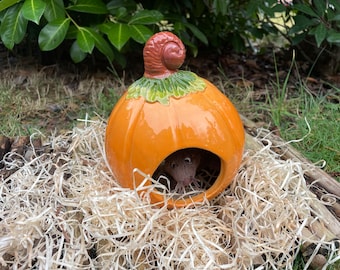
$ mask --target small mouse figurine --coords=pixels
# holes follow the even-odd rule
[[[188,186],[195,189],[200,189],[209,187],[217,177],[220,171],[220,159],[208,151],[196,148],[185,148],[177,151],[168,156],[159,166],[153,176],[153,178],[157,180],[162,184],[166,186],[170,189],[182,193],[186,192]]]
[[[197,170],[200,164],[201,160],[201,152],[197,149],[186,149],[177,151],[165,159],[162,165],[162,169],[176,181],[176,188],[182,188],[192,184],[195,186],[199,186],[199,181],[196,177]]]

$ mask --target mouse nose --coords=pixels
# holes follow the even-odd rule
[[[187,177],[182,179],[184,180],[182,182],[184,186],[186,186],[192,183],[194,179],[193,177]]]

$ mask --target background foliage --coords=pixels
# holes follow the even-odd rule
[[[38,43],[40,51],[49,51],[54,50],[63,44],[68,50],[73,61],[77,63],[82,61],[96,50],[103,54],[110,62],[115,61],[125,66],[125,54],[135,50],[139,43],[143,45],[153,33],[164,30],[170,30],[179,36],[195,56],[200,48],[221,52],[229,48],[239,52],[243,51],[255,41],[269,35],[283,35],[291,45],[296,46],[307,40],[312,44],[317,54],[322,48],[332,53],[335,46],[337,55],[340,39],[340,2],[336,0],[296,1],[292,4],[285,5],[274,0],[251,1],[243,0],[209,0],[153,1],[147,0],[142,2],[129,0],[3,0],[0,3],[0,34],[3,44],[11,51],[15,45],[25,42]]]

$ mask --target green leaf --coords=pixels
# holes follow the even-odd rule
[[[282,4],[277,4],[277,1],[271,1],[271,3],[267,1],[265,1],[267,4],[262,3],[262,6],[261,4],[259,5],[258,1],[250,1],[248,2],[253,2],[254,5],[257,5],[258,9],[262,10],[261,13],[263,12],[266,16],[270,18],[274,18],[277,16],[276,13],[283,13],[286,11],[286,7]],[[249,16],[251,13],[249,14],[248,12]],[[255,14],[257,13],[252,13]]]
[[[110,21],[108,22],[107,22],[97,25],[98,29],[102,32],[106,34],[108,34],[111,28],[114,23]]]
[[[80,27],[78,28],[77,39],[77,44],[81,50],[85,53],[92,53],[93,49],[95,45],[95,40],[94,42],[93,36],[90,29],[86,27]]]
[[[262,39],[265,35],[266,34],[265,30],[261,29],[262,28],[252,27],[254,28],[250,28],[249,31],[253,37],[260,39]]]
[[[119,8],[123,6],[131,10],[136,8],[136,4],[134,0],[112,0],[107,4],[107,8],[110,10],[118,9]]]
[[[340,14],[336,14],[331,20],[332,21],[340,21]]]
[[[128,15],[128,10],[124,7],[120,7],[114,15],[116,18],[118,20],[122,18],[123,18]]]
[[[215,15],[222,14],[220,15],[225,15],[227,14],[229,1],[223,0],[214,0],[212,4],[212,11],[213,11]]]
[[[340,33],[338,32],[334,32],[336,31],[332,32],[328,35],[327,40],[330,43],[340,43]]]
[[[326,1],[322,0],[317,0],[319,1],[313,1],[314,6],[315,4],[317,14],[321,17],[323,17],[325,13],[326,9]]]
[[[291,42],[293,46],[297,45],[298,44],[304,40],[305,40],[307,33],[305,32],[301,33],[303,34],[299,34],[292,37],[292,42]]]
[[[78,27],[72,24],[70,24],[70,25],[67,32],[65,39],[77,39],[78,31]]]
[[[189,28],[196,38],[197,38],[206,45],[208,45],[208,40],[207,38],[197,27],[192,24],[187,23],[184,25],[188,28]]]
[[[115,62],[117,62],[121,67],[125,68],[126,66],[127,61],[125,56],[121,53],[118,51],[114,49],[114,58]]]
[[[311,16],[314,17],[318,17],[318,16],[310,6],[305,4],[294,4],[293,8],[301,12]]]
[[[286,11],[286,7],[282,4],[277,3],[273,6],[271,6],[272,11],[275,13],[282,13]],[[275,17],[275,14],[274,15]]]
[[[107,41],[98,33],[91,29],[90,28],[90,32],[95,42],[95,45],[98,50],[107,57],[108,60],[111,61],[114,59],[114,54],[112,49]]]
[[[241,52],[245,50],[245,43],[242,37],[237,33],[236,33],[232,35],[231,42],[232,45],[234,50],[237,52]]]
[[[6,10],[6,12],[2,20],[0,27],[0,32],[2,41],[7,48],[9,49],[13,49],[14,45],[20,43],[23,39],[26,33],[28,20],[21,15],[20,8],[21,10],[21,5],[14,5]]]
[[[78,0],[75,4],[67,7],[68,10],[70,10],[87,13],[94,14],[106,14],[109,12],[108,11],[105,4],[100,0]]]
[[[119,23],[114,23],[116,24],[113,24],[110,30],[107,34],[108,34],[108,38],[113,45],[120,51],[129,39],[130,37],[130,29],[128,25]]]
[[[22,0],[3,0],[1,1],[0,2],[0,11],[4,10],[12,6],[21,1]]]
[[[41,50],[46,51],[52,50],[59,46],[63,41],[65,38],[68,29],[69,27],[70,21],[69,17],[64,19],[58,19],[49,23],[48,24],[44,26],[39,35],[38,40],[39,45],[41,49]]]
[[[327,33],[327,30],[324,24],[320,23],[322,24],[320,24],[315,28],[315,32],[314,34],[317,45],[317,47],[321,47],[320,46],[322,42],[326,37]]]
[[[139,43],[144,44],[153,34],[153,32],[147,27],[143,25],[129,25],[130,29],[130,34],[132,39]]]
[[[53,20],[61,19],[65,18],[65,10],[63,0],[46,0],[46,6],[44,14],[44,16],[48,22],[55,21]]]
[[[339,0],[329,0],[329,6],[333,5],[331,6],[335,7],[335,9],[339,11],[340,9],[340,4]]]
[[[136,10],[136,5],[135,1],[131,0],[111,0],[107,5],[107,9],[109,10],[110,14],[115,15],[122,14],[122,10],[120,9],[124,8],[127,12],[127,10],[131,11],[132,10]]]
[[[46,7],[46,3],[44,1],[40,0],[25,0],[25,1],[21,9],[21,10],[23,17],[30,21],[33,21],[34,23],[39,24],[40,19],[44,12]]]
[[[313,20],[303,15],[296,15],[294,18],[295,23],[294,24],[289,31],[289,34],[292,34],[297,33],[301,31],[306,30],[308,27],[316,24],[316,21]]]
[[[78,63],[82,61],[86,58],[87,54],[83,51],[82,51],[78,45],[77,41],[75,41],[72,45],[70,49],[70,55],[73,62]]]
[[[163,14],[156,10],[141,10],[137,12],[136,12],[134,16],[131,19],[128,24],[154,24],[158,22],[163,19]]]
[[[190,50],[194,57],[196,57],[198,53],[198,49],[196,45],[195,43],[194,45],[194,43],[190,41],[190,39],[185,36],[181,36],[182,43],[183,42],[186,46],[186,47],[190,48]]]

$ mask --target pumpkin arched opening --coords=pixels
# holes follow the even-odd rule
[[[181,198],[185,198],[197,195],[209,189],[220,175],[221,169],[221,159],[215,154],[207,150],[199,148],[184,148],[176,151],[167,156],[159,165],[151,177],[156,180],[161,184],[158,188],[159,191],[170,193],[176,197],[180,196]]]

